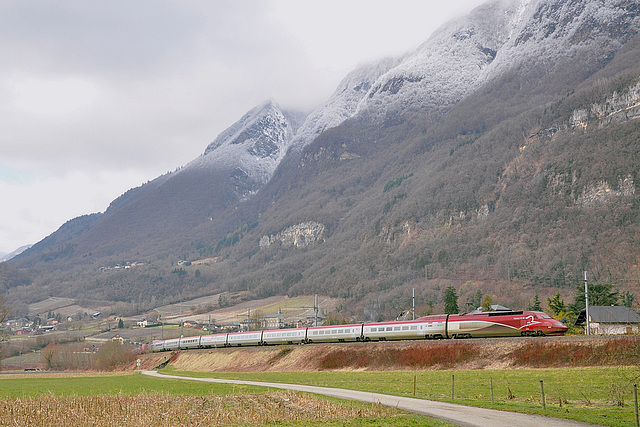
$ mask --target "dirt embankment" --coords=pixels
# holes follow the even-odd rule
[[[171,356],[173,366],[180,370],[222,372],[226,371],[253,372],[310,371],[343,369],[372,370],[444,369],[473,369],[519,367],[553,367],[576,366],[626,365],[640,363],[640,337],[595,338],[577,337],[561,338],[498,339],[403,342],[382,342],[302,345],[185,350],[175,353],[166,353],[159,359],[157,354],[146,356],[156,361]]]

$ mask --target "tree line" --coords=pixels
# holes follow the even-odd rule
[[[635,295],[627,290],[622,291],[618,290],[612,282],[608,281],[593,283],[589,285],[589,302],[590,306],[625,306],[631,308],[635,299]],[[566,304],[559,291],[553,297],[547,298],[547,304],[549,308],[553,313],[554,317],[566,322],[575,320],[578,315],[585,307],[585,299],[584,286],[581,284],[575,288],[574,302]],[[458,303],[458,296],[455,287],[449,285],[444,292],[444,310],[445,314],[458,314],[460,310]],[[483,296],[482,291],[478,289],[471,302],[473,307],[480,307],[485,311],[492,311],[491,307],[493,303],[492,298],[488,295]],[[537,293],[528,307],[529,310],[536,311],[543,311],[540,299]]]

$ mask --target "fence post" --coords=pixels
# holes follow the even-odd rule
[[[493,406],[494,402],[494,395],[493,390],[492,377],[490,377],[490,389],[491,403]]]
[[[414,375],[413,384],[413,396],[417,395],[416,394],[416,384],[417,380],[416,375]]]
[[[451,379],[451,400],[454,400],[454,374],[452,374]]]
[[[635,422],[635,426],[638,427],[640,426],[639,417],[638,403],[637,384],[634,384],[633,388],[634,398],[634,406]]]
[[[541,401],[543,409],[544,410],[546,410],[546,403],[544,391],[543,380],[540,380],[540,385]]]

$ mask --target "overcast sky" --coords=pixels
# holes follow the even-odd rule
[[[85,214],[104,211],[111,201],[129,189],[184,165],[201,154],[211,140],[256,105],[271,98],[284,107],[309,111],[326,101],[343,77],[358,64],[409,52],[425,41],[436,28],[476,7],[485,0],[406,0],[384,1],[371,0],[193,1],[43,1],[3,0],[0,4],[0,224],[0,252],[7,253],[48,236],[69,219]]]

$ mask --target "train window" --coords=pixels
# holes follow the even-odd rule
[[[388,327],[387,326],[386,331],[392,331],[393,328],[392,327]]]
[[[409,330],[409,327],[407,326],[403,326],[402,329],[403,331],[408,330]]]
[[[371,332],[376,332],[377,330],[377,328],[371,328]]]
[[[409,328],[412,330],[417,330],[417,326],[415,325],[414,325]]]
[[[395,332],[396,331],[399,331],[401,329],[398,325],[397,327],[394,327]]]

